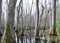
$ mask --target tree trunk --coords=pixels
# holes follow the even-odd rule
[[[36,29],[35,33],[36,31],[35,36],[35,43],[40,43],[39,40],[40,42],[39,33],[39,29],[40,31],[39,26],[39,9],[38,0],[36,0],[36,2],[37,14],[36,13],[37,17],[37,20],[35,29]]]
[[[0,0],[0,33],[1,31],[1,20],[2,8],[2,0]]]
[[[21,4],[21,22],[22,24],[21,27],[22,25],[21,30],[21,43],[23,43],[23,42],[24,30],[23,19],[23,0],[20,1],[22,1]]]
[[[0,43],[1,43],[1,35],[2,37],[1,30],[1,20],[2,8],[2,0],[0,0]]]
[[[7,12],[7,20],[5,26],[4,32],[2,40],[2,43],[16,43],[15,40],[15,36],[13,28],[14,22],[15,11],[15,7],[16,3],[17,0],[9,0],[9,2]]]
[[[54,39],[53,41],[51,38],[55,39],[56,37],[53,36],[57,36],[56,27],[56,0],[52,0],[51,3],[52,1],[52,28],[51,26],[49,35],[53,37],[50,37],[51,41],[49,42],[53,43],[56,43]]]
[[[14,24],[15,12],[15,8],[17,0],[10,0],[8,8],[8,12],[7,17],[9,25],[9,29],[11,30],[11,34],[14,39],[15,39],[15,33],[13,27],[14,29]]]
[[[49,35],[56,36],[57,35],[56,28],[56,0],[52,0],[52,26],[50,30]]]
[[[30,11],[29,15],[30,13],[30,27],[29,25],[30,31],[30,38],[29,39],[30,43],[32,43],[31,40],[31,36],[32,38],[31,33],[32,32],[31,29],[32,31],[31,26],[31,16],[32,10],[33,0],[32,2]]]
[[[17,8],[17,29],[15,29],[15,31],[17,35],[17,43],[19,43],[19,28],[20,24],[19,26],[20,20],[19,22],[20,16],[20,8],[21,2],[20,0],[19,5]]]

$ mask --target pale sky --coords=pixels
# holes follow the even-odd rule
[[[30,7],[31,7],[32,0],[23,0],[23,4],[24,10],[26,10],[26,6],[28,6],[28,3],[29,5],[30,6],[28,7],[27,8],[29,12],[29,8]],[[7,7],[6,4],[6,0],[3,0],[3,5],[2,9],[5,13],[5,19],[6,17],[6,11]],[[35,7],[36,3],[36,0],[33,0],[33,6],[32,10],[33,10],[32,14],[35,12],[36,6]],[[42,2],[44,6],[45,3],[45,0],[39,0],[40,3]],[[18,5],[20,1],[21,0],[17,0],[17,2],[16,6],[18,6]],[[48,0],[46,0],[47,2],[47,6],[48,4]],[[51,1],[52,0],[50,0],[50,1]],[[40,5],[40,4],[39,4],[39,5]]]

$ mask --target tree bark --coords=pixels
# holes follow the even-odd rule
[[[53,36],[57,36],[56,27],[56,0],[52,0],[51,3],[52,1],[52,28],[51,26],[49,35],[53,37],[50,37],[54,39],[57,38]],[[55,40],[51,40],[50,42],[52,43],[56,43]]]
[[[2,0],[0,0],[0,33],[1,31],[1,20],[2,8]]]
[[[17,43],[19,43],[19,28],[20,24],[19,26],[20,20],[19,22],[20,16],[20,8],[21,2],[20,0],[19,5],[17,8],[17,29],[15,29],[15,31],[17,35]]]
[[[14,22],[15,11],[15,7],[16,3],[17,0],[9,0],[8,8],[6,12],[7,12],[7,19],[6,17],[7,20],[5,24],[4,35],[3,33],[2,43],[16,43],[15,40],[15,36],[13,28]]]
[[[22,25],[21,30],[21,43],[23,43],[23,42],[24,30],[23,19],[23,0],[21,0],[21,23],[22,23],[21,27]]]
[[[38,0],[36,0],[36,4],[37,14],[36,13],[37,17],[36,25],[35,29],[36,29],[35,35],[35,43],[40,43],[39,32],[40,28],[39,27],[39,9]]]
[[[56,0],[52,0],[52,27],[51,27],[49,35],[56,36],[57,35],[56,28]]]
[[[15,8],[17,0],[10,0],[8,8],[7,21],[8,19],[9,29],[11,30],[11,34],[14,39],[15,39],[15,35],[14,31],[13,27],[14,29],[14,24],[15,12]]]
[[[2,37],[1,28],[1,20],[2,8],[2,0],[0,0],[0,43],[1,43],[1,35]]]

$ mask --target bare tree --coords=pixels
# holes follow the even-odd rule
[[[20,13],[21,19],[21,24],[22,22],[21,27],[21,35],[20,33],[21,37],[21,43],[23,43],[24,31],[23,19],[23,0],[21,0],[21,15]]]
[[[56,36],[57,35],[56,28],[56,0],[53,0],[52,3],[52,27],[51,27],[49,35]]]
[[[11,33],[12,35],[15,39],[15,36],[13,36],[14,35],[14,29],[13,31],[14,26],[14,22],[15,14],[15,8],[17,0],[11,0],[9,1],[8,10],[7,19],[10,27],[9,28],[11,29]],[[13,33],[13,34],[12,34],[12,33]]]
[[[17,35],[17,43],[19,43],[19,30],[20,32],[19,28],[20,24],[19,26],[20,20],[19,22],[20,18],[20,12],[21,14],[20,9],[22,0],[20,0],[19,5],[17,7],[17,29],[15,29],[15,31]]]
[[[39,35],[39,29],[40,31],[39,22],[39,9],[38,0],[36,0],[36,4],[37,14],[36,13],[37,17],[36,25],[35,30],[36,28],[35,34],[35,43],[39,43],[40,40]]]
[[[8,7],[7,12],[6,10],[7,14],[7,20],[5,26],[4,32],[2,40],[2,43],[16,43],[15,40],[14,32],[13,28],[14,22],[15,11],[15,7],[16,3],[17,0],[9,0]]]

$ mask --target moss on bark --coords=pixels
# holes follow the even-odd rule
[[[57,33],[55,29],[54,28],[50,28],[49,35],[52,36],[57,36]]]
[[[14,43],[14,41],[11,35],[9,27],[9,25],[6,21],[4,33],[2,39],[1,43]]]

